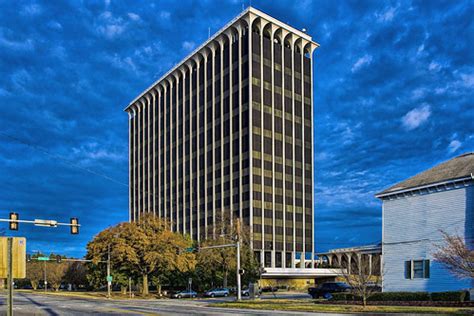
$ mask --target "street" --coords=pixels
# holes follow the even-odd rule
[[[93,299],[28,293],[16,292],[14,298],[14,313],[17,315],[82,315],[86,314],[103,315],[121,315],[125,314],[130,315],[234,315],[308,315],[311,313],[295,312],[261,311],[242,309],[235,309],[208,307],[208,303],[229,300],[233,300],[234,298],[205,299],[187,300],[189,299],[173,300],[169,299],[151,300],[117,300]],[[278,298],[298,298],[305,299],[309,295],[301,294],[278,294]],[[6,315],[5,294],[0,294],[0,315]],[[264,295],[263,299],[271,299],[274,295]],[[326,315],[338,315],[336,314],[323,314]]]

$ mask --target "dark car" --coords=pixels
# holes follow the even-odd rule
[[[310,294],[314,299],[321,297],[326,298],[330,298],[333,296],[330,294],[335,293],[346,292],[350,292],[351,288],[350,286],[343,282],[326,282],[316,287],[312,287],[308,288],[308,294]]]
[[[209,297],[225,297],[229,296],[229,290],[225,288],[217,288],[206,291],[204,294],[204,296]]]
[[[197,292],[188,290],[182,290],[184,291],[179,291],[171,295],[171,298],[179,298],[177,299],[184,298],[196,298],[197,296]]]
[[[278,291],[278,287],[274,286],[264,286],[266,287],[262,287],[260,291],[263,292],[276,292]]]

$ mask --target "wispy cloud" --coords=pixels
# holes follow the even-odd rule
[[[417,128],[421,125],[425,123],[431,115],[431,110],[429,105],[424,105],[413,109],[404,115],[402,119],[402,123],[405,129],[410,130],[416,129]]]
[[[449,143],[448,148],[449,153],[453,153],[457,151],[462,145],[462,143],[458,140],[453,140]]]
[[[362,57],[359,58],[353,65],[351,69],[352,72],[356,72],[357,71],[361,68],[365,66],[370,64],[372,61],[372,56],[367,54]]]
[[[192,41],[184,41],[182,44],[182,48],[187,51],[190,51],[194,49],[195,45],[196,44]]]

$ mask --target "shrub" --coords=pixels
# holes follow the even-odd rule
[[[461,302],[468,301],[469,299],[469,292],[467,291],[450,291],[448,292],[441,292],[431,293],[431,299],[434,301],[450,301]]]
[[[431,299],[430,294],[426,292],[386,292],[382,293],[381,292],[377,293],[374,293],[368,297],[367,301],[430,301]],[[360,298],[350,293],[334,293],[332,299],[336,301],[349,301],[360,300]]]
[[[339,301],[352,301],[356,299],[354,295],[350,293],[333,293],[332,295],[332,299],[330,300]]]
[[[367,299],[370,301],[431,301],[430,294],[426,292],[382,292],[380,293],[375,293]]]

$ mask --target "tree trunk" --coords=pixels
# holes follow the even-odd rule
[[[126,295],[127,293],[127,286],[123,286],[122,284],[121,289],[121,294]]]
[[[223,287],[226,288],[227,288],[228,278],[228,272],[226,269],[224,272]]]
[[[143,289],[142,293],[143,295],[147,295],[149,294],[148,281],[148,274],[143,274]]]
[[[158,294],[161,296],[162,289],[161,282],[157,285]]]
[[[38,286],[38,282],[34,281],[32,281],[30,280],[31,285],[33,289],[33,290],[37,290]]]
[[[363,306],[365,309],[367,302],[367,300],[366,295],[362,295],[363,302]]]

